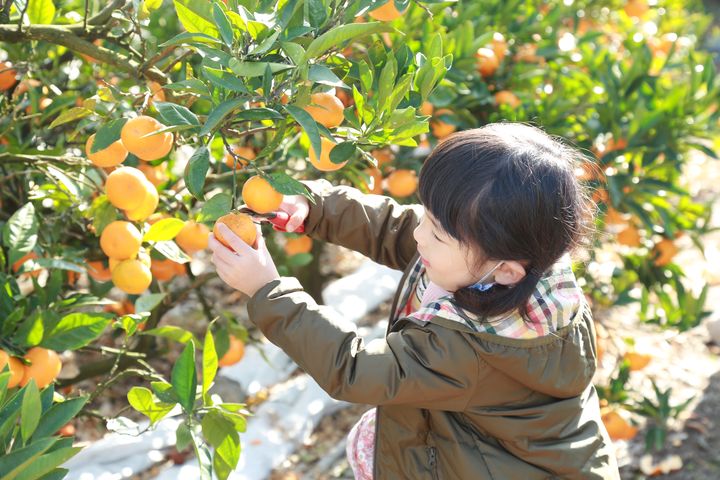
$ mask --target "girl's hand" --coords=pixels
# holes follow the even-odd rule
[[[213,251],[212,261],[215,265],[219,277],[227,284],[251,297],[262,287],[271,281],[280,278],[273,260],[266,247],[264,239],[259,225],[256,225],[257,237],[255,248],[247,244],[230,230],[227,226],[221,223],[218,227],[223,236],[233,249],[228,249],[211,234],[209,241],[209,248]]]
[[[309,203],[306,197],[299,195],[286,195],[280,205],[279,210],[283,211],[289,214],[290,217],[286,225],[286,232],[293,232],[303,225],[309,213]]]

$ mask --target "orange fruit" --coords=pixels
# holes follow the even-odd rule
[[[665,238],[654,246],[653,253],[655,257],[654,264],[657,266],[664,266],[670,263],[679,251],[672,239]]]
[[[346,108],[351,106],[354,105],[354,99],[351,94],[347,92],[343,89],[337,89],[336,91],[336,95],[343,105]]]
[[[91,153],[91,149],[95,138],[95,134],[93,134],[87,139],[85,151],[88,158],[96,167],[113,167],[122,163],[126,158],[128,153],[120,140],[115,142],[106,148],[95,153]]]
[[[377,164],[378,168],[382,168],[385,165],[392,163],[394,157],[392,153],[389,149],[377,149],[370,152],[373,157],[377,160]]]
[[[72,423],[68,423],[62,427],[56,432],[58,436],[65,437],[71,437],[75,435],[76,431],[75,427]]]
[[[649,364],[652,359],[652,355],[631,351],[624,354],[624,359],[628,361],[629,365],[629,369],[632,371],[638,371],[643,369]]]
[[[365,189],[370,193],[379,195],[383,193],[382,184],[383,179],[381,171],[378,168],[372,167],[365,170],[365,173],[370,176],[370,184],[363,182]]]
[[[135,257],[139,252],[142,241],[142,236],[140,232],[132,223],[125,221],[112,221],[103,231],[100,238],[100,244],[101,248],[106,255],[112,259],[121,260],[129,259]]]
[[[477,62],[477,69],[483,78],[487,78],[493,75],[498,68],[500,63],[498,58],[492,49],[483,47],[478,49],[475,55]]]
[[[423,115],[428,116],[432,116],[434,109],[434,108],[433,104],[428,101],[424,101],[421,105],[419,109],[419,112]]]
[[[605,225],[623,225],[627,223],[623,215],[623,214],[612,208],[608,208],[607,212],[604,218]]]
[[[311,100],[310,105],[305,106],[304,109],[316,122],[321,124],[328,128],[334,128],[341,124],[344,118],[343,114],[344,106],[338,97],[330,93],[324,92],[311,94]]]
[[[430,121],[430,127],[433,134],[436,138],[441,139],[456,131],[457,127],[455,125],[443,122],[442,120],[436,118]],[[435,116],[437,117],[448,114],[452,114],[452,111],[448,109],[440,109],[435,112]]]
[[[628,227],[617,234],[617,242],[620,244],[632,247],[639,247],[641,244],[641,237],[637,229],[634,225],[629,225]]]
[[[609,435],[612,440],[630,440],[635,437],[638,431],[637,427],[633,426],[626,420],[615,410],[610,410],[602,414],[602,420],[607,430]]]
[[[493,51],[499,62],[502,62],[506,55],[507,51],[507,42],[504,36],[499,32],[494,32],[490,47]]]
[[[39,256],[33,251],[26,254],[15,262],[13,263],[12,268],[13,272],[17,273],[24,264],[29,260],[36,260]],[[28,272],[22,275],[28,275],[37,278],[43,270],[41,269],[37,269]]]
[[[276,191],[270,183],[266,179],[259,175],[255,175],[246,181],[242,189],[242,198],[244,203],[253,211],[264,214],[272,212],[278,209],[284,198],[282,194]]]
[[[150,267],[153,278],[159,281],[168,281],[175,277],[177,273],[177,263],[171,260],[167,259],[159,260],[153,259]]]
[[[251,246],[254,245],[257,237],[257,233],[255,225],[250,216],[242,213],[229,213],[219,218],[216,222],[213,229],[213,233],[219,242],[226,246],[228,249],[233,249],[219,231],[218,226],[219,223],[223,223],[246,243]]]
[[[311,251],[313,242],[309,236],[301,236],[296,238],[288,238],[285,244],[284,249],[287,255],[290,256],[303,253],[308,253]]]
[[[154,135],[149,135],[166,127],[163,124],[151,117],[143,115],[129,120],[126,122],[121,131],[121,140],[129,152],[146,161],[151,161],[159,159],[167,155],[173,147],[173,136],[170,132]]]
[[[9,370],[11,374],[7,388],[13,388],[20,384],[24,376],[25,366],[20,360],[7,354],[8,353],[0,349],[0,374],[4,370],[6,365],[9,363]]]
[[[645,15],[649,11],[649,6],[646,0],[628,0],[624,7],[625,12],[628,16],[633,17],[639,18]]]
[[[128,219],[132,221],[143,221],[153,214],[159,203],[159,196],[155,186],[148,181],[148,185],[145,197],[141,205],[137,208],[133,210],[129,210],[125,212]]]
[[[244,354],[244,343],[239,339],[231,335],[227,338],[229,338],[229,345],[228,349],[222,357],[218,361],[218,366],[224,367],[233,365],[237,363],[243,358]]]
[[[160,102],[166,102],[166,97],[165,93],[161,84],[155,81],[148,81],[148,87],[152,95],[152,100]]]
[[[140,170],[145,176],[148,181],[153,185],[157,187],[167,182],[169,178],[167,174],[167,167],[165,163],[163,163],[157,166],[152,166],[148,164],[143,163],[138,166],[138,170]]]
[[[609,195],[607,190],[603,188],[599,188],[593,192],[592,198],[595,203],[608,203],[609,201]]]
[[[174,263],[175,273],[178,276],[185,276],[187,275],[186,264],[184,264],[173,262]]]
[[[55,351],[39,347],[32,347],[26,354],[24,358],[32,363],[25,366],[25,370],[23,378],[20,384],[24,387],[33,378],[39,389],[43,389],[56,379],[62,368],[62,364],[58,355]]]
[[[417,189],[418,181],[416,172],[414,170],[404,169],[398,169],[391,172],[387,178],[387,190],[392,196],[400,198],[412,195]]]
[[[0,62],[0,91],[6,91],[13,87],[17,81],[16,78],[17,74],[16,70],[12,68],[12,64],[9,62]]]
[[[210,232],[208,227],[203,224],[192,221],[187,221],[179,234],[175,237],[175,241],[186,253],[191,254],[200,250],[206,249],[208,245],[209,234]]]
[[[144,292],[150,285],[152,281],[152,276],[150,268],[142,261],[138,259],[122,260],[112,271],[112,281],[115,286],[126,293],[138,295]]]
[[[508,105],[513,108],[520,106],[522,102],[520,100],[513,92],[507,90],[503,90],[497,92],[494,97],[497,104],[500,105]]]
[[[87,274],[93,279],[98,282],[106,282],[111,280],[111,273],[108,267],[104,266],[103,262],[98,260],[99,261],[87,261]]]
[[[136,259],[140,261],[149,268],[151,267],[151,258],[146,250],[143,249],[138,252],[138,254],[129,259]],[[119,259],[109,258],[109,271],[112,273],[117,265],[126,259]]]
[[[243,158],[238,158],[238,164],[243,167],[248,166],[248,161],[252,161],[256,158],[256,154],[253,148],[248,146],[236,146],[233,148],[233,152]],[[224,161],[226,165],[230,168],[234,168],[235,164],[235,159],[229,152],[225,152]]]
[[[117,208],[124,210],[135,210],[146,203],[146,196],[149,191],[155,188],[138,168],[123,166],[113,171],[108,175],[105,186],[107,197],[111,204]]]
[[[379,21],[392,21],[400,17],[403,12],[398,11],[395,5],[394,0],[388,0],[385,4],[380,7],[375,9],[368,12],[368,15],[372,18]]]
[[[314,150],[311,145],[309,152],[309,159],[312,165],[317,169],[321,171],[334,171],[343,167],[348,162],[346,161],[339,164],[333,163],[330,159],[330,152],[336,145],[334,142],[322,136],[321,141],[321,151],[320,158],[317,157]]]
[[[130,315],[135,313],[135,308],[132,302],[126,299],[121,302],[115,302],[112,304],[104,306],[104,311],[109,313],[113,313],[118,316]]]

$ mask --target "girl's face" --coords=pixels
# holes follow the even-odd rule
[[[418,249],[430,280],[447,291],[452,292],[472,284],[479,280],[482,276],[482,272],[476,271],[477,259],[476,255],[471,252],[457,241],[442,230],[438,221],[433,217],[431,213],[425,210],[425,214],[413,233],[418,245]],[[486,281],[491,282],[490,277]]]

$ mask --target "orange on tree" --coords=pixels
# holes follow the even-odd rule
[[[370,182],[363,182],[365,188],[369,193],[376,194],[383,194],[382,183],[383,178],[381,172],[377,167],[372,167],[365,170],[365,173],[369,175],[370,179]]]
[[[608,209],[604,218],[605,225],[626,225],[627,221],[624,215],[615,209],[610,207]]]
[[[236,146],[231,150],[237,155],[243,158],[238,158],[238,163],[243,167],[248,166],[248,161],[253,161],[256,157],[255,151],[252,147],[246,146]],[[226,165],[230,168],[234,168],[235,164],[235,160],[233,156],[227,151],[224,156],[224,161]]]
[[[520,99],[512,92],[508,90],[497,91],[494,96],[495,102],[499,105],[507,105],[513,108],[515,108],[521,105]]]
[[[628,351],[623,358],[628,361],[630,371],[638,371],[643,369],[649,364],[652,359],[652,355],[638,352],[634,351]]]
[[[32,378],[40,389],[44,388],[56,379],[62,368],[62,364],[58,355],[55,351],[39,347],[33,347],[26,353],[24,358],[31,363],[25,366],[24,376],[21,382],[21,386],[25,386]]]
[[[174,240],[188,255],[207,248],[208,244],[210,229],[202,223],[197,223],[193,221],[187,221]]]
[[[264,214],[272,212],[278,209],[283,200],[283,195],[275,190],[271,184],[266,179],[259,175],[255,175],[245,182],[242,189],[242,198],[244,203],[253,211]]]
[[[438,118],[442,115],[450,115],[454,112],[448,109],[440,109],[435,112],[435,117],[430,122],[430,127],[433,134],[436,138],[441,139],[447,136],[456,131],[457,127],[453,124],[447,123]]]
[[[130,315],[135,313],[135,308],[133,303],[126,299],[122,301],[117,301],[110,305],[106,305],[103,310],[109,313],[113,313],[118,316]]]
[[[133,258],[138,255],[142,241],[142,237],[141,233],[132,223],[125,221],[113,221],[105,227],[100,238],[100,246],[104,253],[111,259],[122,260]]]
[[[392,163],[394,156],[392,152],[389,149],[386,148],[382,149],[377,149],[370,152],[373,157],[377,160],[377,167],[381,169],[386,165]]]
[[[386,180],[386,188],[391,195],[398,198],[410,196],[417,190],[418,182],[417,175],[414,170],[404,169],[398,169],[389,174]]]
[[[106,148],[95,153],[91,153],[92,146],[95,138],[95,134],[92,134],[87,140],[85,149],[87,157],[95,166],[104,168],[117,166],[123,162],[126,158],[128,153],[120,139]]]
[[[148,181],[156,187],[157,187],[167,182],[169,178],[167,174],[167,167],[165,163],[155,166],[143,163],[137,167],[145,176]]]
[[[647,0],[628,0],[623,8],[628,16],[633,17],[639,18],[644,16],[648,12],[649,6]]]
[[[151,161],[159,159],[167,155],[173,147],[173,137],[172,133],[168,132],[153,135],[153,133],[164,129],[165,125],[153,118],[148,116],[142,115],[127,121],[121,131],[121,140],[128,151],[142,160]]]
[[[630,440],[635,437],[638,431],[637,427],[631,425],[617,410],[607,410],[600,416],[606,428],[611,439],[614,440]]]
[[[669,264],[679,251],[679,250],[673,240],[665,238],[653,246],[653,254],[655,257],[654,264],[657,266],[665,266]]]
[[[155,81],[148,81],[148,87],[150,91],[152,96],[152,100],[160,102],[166,102],[166,97],[164,89],[163,91],[163,86],[159,83]]]
[[[312,165],[317,169],[321,171],[334,171],[343,167],[348,162],[346,161],[339,163],[333,163],[330,159],[330,151],[337,145],[332,141],[322,136],[321,141],[321,153],[319,159],[311,145],[309,152],[309,159]]]
[[[149,254],[146,249],[142,249],[134,256],[130,259],[136,259],[140,261],[149,268],[151,267],[151,258]],[[115,267],[126,259],[121,259],[109,258],[109,269],[111,273],[114,271]]]
[[[344,106],[340,99],[331,93],[325,92],[312,94],[310,104],[303,108],[317,122],[328,128],[333,128],[339,126],[342,122],[344,118],[343,114]]]
[[[135,210],[145,203],[147,192],[156,189],[147,179],[143,173],[138,169],[133,167],[123,166],[111,172],[106,179],[105,189],[109,202],[117,208],[124,210]]]
[[[629,226],[617,234],[616,238],[618,243],[624,245],[632,247],[639,247],[641,244],[641,237],[639,232],[637,228],[633,225],[629,225]]]
[[[228,337],[229,341],[229,345],[228,349],[222,357],[218,361],[218,366],[224,367],[233,365],[239,362],[243,358],[244,354],[244,345],[243,341],[234,336],[230,335]]]
[[[394,0],[388,0],[385,4],[375,9],[368,12],[368,15],[372,18],[379,21],[392,21],[400,17],[404,13],[397,9],[395,5]]]
[[[11,62],[0,62],[0,91],[6,91],[13,87],[17,81],[16,77],[18,72],[13,68]]]
[[[506,55],[508,45],[503,34],[499,32],[494,32],[490,47],[493,51],[499,62],[502,62]]]
[[[150,269],[141,259],[131,259],[121,261],[112,270],[112,281],[115,286],[126,293],[138,295],[144,292],[150,285],[152,281],[152,274]]]
[[[232,249],[229,243],[222,235],[219,230],[218,225],[221,223],[225,224],[228,228],[250,246],[254,246],[257,236],[257,231],[254,223],[249,215],[242,213],[229,213],[219,218],[216,222],[213,229],[213,233],[219,242],[226,246],[227,248]]]
[[[33,251],[27,253],[15,262],[13,263],[12,268],[13,272],[17,273],[26,262],[30,260],[36,260],[39,256]],[[41,269],[37,269],[26,273],[23,275],[29,275],[29,276],[37,278],[43,270]]]
[[[4,350],[0,350],[0,372],[1,374],[7,364],[11,375],[7,387],[9,388],[13,388],[20,384],[24,376],[25,366],[20,360],[7,354]]]
[[[96,260],[98,261],[87,261],[87,273],[90,277],[96,281],[101,282],[106,282],[111,280],[111,272],[109,268],[104,265],[102,261]]]
[[[313,242],[309,236],[304,235],[296,238],[288,238],[284,246],[284,249],[287,255],[290,256],[303,253],[308,253],[311,251]]]
[[[500,62],[494,51],[489,48],[482,47],[478,49],[475,55],[477,62],[477,70],[484,79],[494,75],[499,66]]]
[[[159,196],[155,186],[148,181],[148,187],[144,200],[138,208],[131,210],[127,210],[125,213],[128,219],[134,221],[142,221],[146,219],[155,212],[159,202]]]
[[[177,263],[171,260],[167,259],[158,260],[156,259],[152,259],[151,267],[150,267],[153,278],[159,281],[169,281],[177,275]]]
[[[58,435],[62,437],[71,437],[75,435],[76,431],[75,426],[71,423],[67,423],[67,424],[60,428],[56,433]]]
[[[43,97],[39,99],[38,104],[38,110],[36,111],[40,112],[44,111],[46,108],[52,104],[52,100],[47,97]],[[27,114],[35,113],[33,111],[33,105],[31,104],[27,106],[25,110]]]
[[[434,108],[433,104],[428,101],[423,101],[419,109],[419,112],[423,115],[428,116],[432,116],[434,109]]]
[[[346,108],[351,106],[354,105],[354,99],[351,94],[347,92],[344,89],[340,88],[336,90],[336,96]]]

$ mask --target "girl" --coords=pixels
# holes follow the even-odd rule
[[[590,382],[596,366],[595,335],[591,315],[571,269],[568,253],[584,239],[593,214],[573,172],[580,154],[536,128],[521,124],[501,123],[458,133],[439,144],[426,160],[420,173],[419,196],[423,206],[403,206],[384,196],[366,195],[348,186],[333,187],[326,181],[306,182],[315,202],[310,204],[302,197],[287,197],[280,208],[290,214],[289,232],[303,224],[311,236],[356,250],[378,262],[405,272],[396,295],[386,337],[366,344],[356,333],[356,328],[331,309],[316,304],[295,278],[280,278],[261,236],[253,249],[225,228],[222,232],[236,252],[211,239],[210,244],[219,276],[229,285],[249,295],[248,314],[269,340],[282,348],[334,398],[378,406],[363,416],[348,436],[348,458],[357,479],[618,479],[619,475],[610,440],[601,421],[597,394]]]

